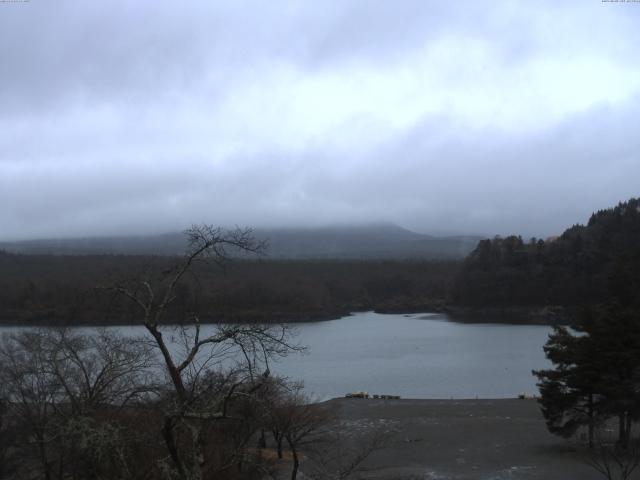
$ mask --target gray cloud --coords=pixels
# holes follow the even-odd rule
[[[190,2],[188,8],[174,2],[32,2],[0,5],[0,198],[0,239],[145,232],[179,229],[192,222],[268,225],[312,225],[351,222],[393,221],[424,232],[514,233],[545,236],[586,218],[591,211],[639,194],[636,179],[640,177],[640,144],[635,129],[640,111],[640,63],[637,58],[639,7],[633,4],[554,2],[483,4],[476,2],[373,1],[327,2]]]

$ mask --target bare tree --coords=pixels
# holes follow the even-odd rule
[[[266,402],[265,415],[265,427],[272,432],[276,445],[278,459],[283,459],[283,442],[285,441],[291,453],[293,462],[291,476],[292,480],[296,479],[300,465],[301,450],[307,446],[318,441],[324,433],[324,428],[328,425],[332,418],[331,414],[328,409],[316,403],[313,403],[309,397],[303,393],[303,384],[298,382],[288,382],[283,379],[277,379],[269,385],[269,394]]]
[[[282,459],[283,441],[291,452],[292,462],[291,479],[295,480],[303,467],[305,478],[320,480],[345,480],[354,477],[360,473],[364,462],[372,453],[387,446],[389,439],[389,431],[375,428],[367,431],[355,433],[342,429],[337,421],[336,405],[313,402],[303,391],[303,385],[298,382],[290,382],[285,379],[275,378],[262,393],[265,394],[265,427],[272,432],[278,454],[278,459]],[[306,465],[301,465],[304,456]]]
[[[313,442],[313,438],[327,422],[328,417],[326,411],[316,405],[302,403],[303,399],[294,397],[290,406],[286,407],[289,411],[288,415],[290,420],[288,425],[286,425],[284,436],[291,451],[293,459],[293,464],[291,478],[292,480],[296,479],[300,463],[299,452],[301,447],[306,443]]]
[[[4,383],[0,383],[0,479],[13,478],[19,463],[17,456],[16,458],[15,439],[19,433],[18,426],[13,417],[11,410],[11,404],[8,396],[7,387]]]
[[[289,422],[286,400],[287,396],[291,393],[292,387],[286,379],[278,377],[272,379],[261,391],[261,403],[263,415],[263,428],[269,431],[272,435],[276,445],[276,450],[278,459],[283,460],[283,447],[286,429]],[[294,390],[297,385],[293,385]]]
[[[640,442],[636,439],[631,439],[628,443],[626,447],[614,438],[611,438],[602,427],[594,432],[594,437],[595,441],[592,447],[585,453],[584,462],[602,475],[606,480],[629,480],[640,464]]]
[[[253,478],[259,465],[254,462],[255,453],[248,446],[260,429],[265,387],[270,383],[270,363],[272,359],[302,349],[291,342],[291,333],[287,327],[271,325],[202,325],[194,307],[179,318],[172,306],[180,295],[190,295],[197,263],[208,259],[222,267],[232,255],[262,252],[264,245],[253,240],[250,230],[225,231],[207,226],[196,226],[187,231],[190,249],[188,255],[173,268],[156,275],[149,274],[102,289],[127,299],[134,307],[147,334],[143,339],[126,338],[103,330],[84,335],[72,330],[31,330],[4,337],[0,347],[0,385],[7,386],[2,405],[10,405],[10,416],[21,431],[7,451],[19,449],[24,453],[20,473],[21,478],[43,478],[47,480],[177,478],[186,480],[216,478]],[[6,426],[0,409],[0,429]]]
[[[20,444],[13,446],[20,449],[25,463],[28,467],[34,463],[39,464],[39,469],[46,480],[53,478],[53,461],[49,446],[54,439],[51,427],[54,416],[52,405],[56,402],[60,392],[53,377],[48,370],[48,363],[45,352],[44,334],[40,332],[28,332],[17,335],[4,336],[0,351],[0,360],[2,364],[0,381],[7,390],[6,395],[12,407],[12,414],[21,425],[24,434],[19,438]]]
[[[186,232],[189,249],[184,259],[154,282],[148,277],[109,288],[129,299],[138,310],[140,321],[151,337],[163,360],[163,369],[172,388],[163,394],[164,416],[161,432],[175,473],[183,480],[205,478],[230,467],[240,457],[241,451],[229,461],[214,464],[205,433],[212,422],[235,420],[242,421],[241,417],[235,417],[231,406],[234,401],[253,397],[270,373],[269,365],[270,359],[301,349],[290,341],[290,331],[286,326],[242,325],[219,325],[202,327],[198,313],[194,311],[186,312],[186,318],[169,318],[170,307],[175,300],[186,276],[194,275],[193,266],[200,261],[209,260],[224,268],[232,256],[263,253],[265,245],[255,240],[250,229],[225,230],[207,225],[192,226]]]
[[[345,480],[358,477],[364,469],[364,463],[373,453],[387,447],[390,440],[390,434],[377,428],[371,431],[360,433],[353,433],[341,431],[328,432],[322,439],[314,444],[312,453],[309,458],[313,466],[307,476],[314,480]]]
[[[112,407],[125,407],[141,390],[141,374],[150,364],[150,351],[114,333],[99,332],[94,335],[83,335],[63,330],[33,330],[4,336],[0,348],[0,382],[4,385],[11,421],[20,428],[11,448],[21,451],[21,477],[29,478],[39,471],[39,476],[46,479],[81,478],[89,471],[95,474],[102,469],[95,454],[104,455],[120,450],[117,456],[123,471],[128,471],[122,455],[122,438],[115,434],[120,431],[106,415]]]
[[[43,346],[49,363],[48,368],[58,385],[63,391],[68,412],[73,415],[82,415],[101,407],[123,406],[155,389],[150,366],[154,365],[154,353],[149,346],[137,338],[130,338],[105,330],[97,330],[88,335],[80,335],[64,329],[46,331],[46,341]],[[62,416],[67,412],[61,410]]]

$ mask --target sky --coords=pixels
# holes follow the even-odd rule
[[[545,237],[587,220],[591,212],[640,195],[640,2],[588,0],[521,1],[339,0],[307,1],[95,1],[32,0],[0,2],[0,240],[151,233],[179,230],[193,223],[263,227],[343,225],[388,221],[425,234],[516,234]]]

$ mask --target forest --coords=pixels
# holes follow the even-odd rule
[[[456,315],[460,310],[478,314],[486,309],[492,314],[514,308],[517,316],[527,309],[558,307],[574,312],[582,306],[600,304],[613,296],[637,307],[640,301],[636,293],[640,285],[640,199],[631,199],[614,207],[594,213],[586,225],[573,225],[557,238],[524,240],[519,236],[496,237],[480,241],[464,261],[448,260],[400,259],[395,260],[317,259],[292,260],[263,258],[259,256],[232,259],[222,268],[214,263],[198,262],[177,293],[177,300],[172,306],[175,316],[197,309],[203,322],[271,322],[316,320],[337,318],[353,311],[373,310],[381,312],[447,311]],[[0,251],[0,322],[7,324],[51,325],[86,324],[119,324],[135,322],[134,314],[126,303],[112,297],[103,287],[125,280],[160,275],[172,268],[181,258],[160,255],[28,255]],[[542,318],[541,322],[552,323],[558,319]]]
[[[459,265],[456,261],[354,260],[256,260],[232,260],[222,269],[214,263],[198,263],[179,290],[174,313],[182,314],[197,307],[203,321],[264,322],[297,321],[336,318],[354,311],[375,310],[382,312],[435,310],[443,308]],[[102,288],[126,279],[160,275],[172,267],[179,259],[163,256],[92,255],[82,256],[28,255],[0,253],[0,322],[7,324],[116,324],[136,322],[126,304],[112,296]]]
[[[612,208],[593,213],[586,225],[575,225],[569,228],[557,238],[545,240],[533,238],[527,241],[518,236],[498,237],[480,241],[477,247],[465,260],[454,282],[451,297],[454,304],[475,307],[544,306],[560,306],[573,308],[599,304],[614,298],[636,307],[640,304],[640,298],[637,294],[640,287],[640,200],[633,198]]]

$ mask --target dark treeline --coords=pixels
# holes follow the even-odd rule
[[[452,296],[455,303],[473,307],[497,306],[501,307],[558,305],[572,307],[604,303],[613,295],[624,303],[638,306],[640,298],[637,294],[640,287],[640,199],[632,199],[613,208],[599,211],[593,214],[586,225],[576,225],[568,229],[557,239],[545,241],[533,238],[527,241],[515,236],[481,241],[476,248],[466,259],[456,280]]]
[[[253,260],[238,260],[229,263],[223,270],[213,263],[197,263],[177,294],[173,307],[176,318],[184,317],[183,312],[198,310],[203,321],[296,321],[333,318],[358,310],[376,310],[382,312],[440,309],[446,302],[460,262],[444,261]],[[136,319],[128,303],[99,288],[127,279],[158,275],[170,269],[176,262],[176,258],[157,256],[94,255],[84,256],[19,255],[0,252],[0,321],[4,323],[55,324],[103,324],[130,323]]]
[[[606,303],[613,295],[625,305],[639,307],[640,298],[635,292],[640,290],[640,200],[632,199],[613,208],[594,213],[586,225],[574,225],[554,240],[524,239],[516,236],[483,240],[464,261],[384,260],[235,260],[223,270],[214,264],[196,264],[182,286],[172,307],[177,318],[192,310],[200,311],[203,322],[299,321],[334,318],[355,311],[401,312],[449,309],[454,314],[468,310],[479,316],[484,308],[497,321],[496,310],[515,312],[507,320],[547,322],[567,320],[546,318],[544,309],[540,318],[524,318],[522,310],[552,306],[572,308]],[[20,255],[0,251],[0,323],[63,324],[105,324],[128,323],[134,320],[129,306],[99,288],[126,279],[160,275],[175,266],[177,257],[129,255]]]

